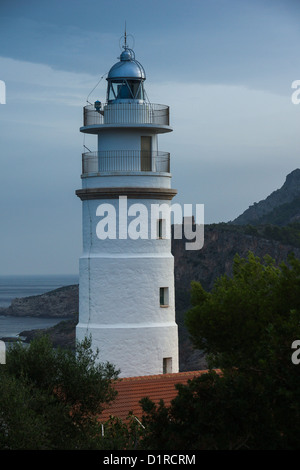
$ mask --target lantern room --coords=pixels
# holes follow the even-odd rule
[[[107,91],[107,103],[120,102],[144,101],[145,99],[144,82],[146,78],[145,72],[143,67],[135,58],[134,51],[125,45],[123,51],[120,56],[120,61],[113,65],[110,70],[107,77],[108,84]]]

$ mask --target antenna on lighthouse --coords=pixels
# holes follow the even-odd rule
[[[127,47],[127,40],[126,25],[126,20],[125,22],[125,31],[124,35],[125,43],[123,47],[124,47],[125,50]]]
[[[130,34],[127,34],[127,29],[126,20],[125,23],[124,35],[122,35],[119,41],[119,45],[120,49],[129,50],[133,52],[133,50],[135,43],[134,37]],[[131,43],[132,41],[132,46],[128,45],[128,41],[129,37],[133,40],[129,42]],[[122,46],[121,44],[121,40],[123,41]]]

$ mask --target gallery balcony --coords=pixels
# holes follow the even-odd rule
[[[163,133],[173,131],[169,126],[169,106],[144,102],[107,103],[96,102],[94,105],[88,105],[83,108],[83,126],[80,130],[85,133],[98,133],[109,127],[134,127],[151,128],[156,132]]]
[[[93,176],[100,176],[107,173],[118,174],[142,172],[167,173],[170,173],[170,154],[166,152],[130,150],[111,150],[107,151],[89,152],[82,154],[82,177]]]

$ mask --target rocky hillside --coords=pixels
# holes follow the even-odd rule
[[[242,225],[248,224],[255,225],[267,224],[286,225],[295,222],[300,222],[300,169],[296,169],[286,176],[286,180],[282,187],[271,193],[266,199],[252,205],[242,214],[231,223]]]
[[[0,309],[0,314],[3,315],[22,316],[41,317],[61,318],[61,319],[74,317],[78,312],[78,285],[72,285],[70,286],[62,287],[40,295],[14,299],[9,307]]]
[[[269,238],[265,235],[263,229],[255,231],[254,235],[250,227],[237,227],[233,225],[221,224],[205,226],[204,247],[198,251],[185,251],[184,240],[173,240],[173,252],[175,264],[176,321],[179,326],[180,352],[180,370],[193,370],[204,368],[205,364],[204,358],[199,351],[194,351],[191,345],[188,334],[184,326],[184,315],[190,305],[189,291],[191,280],[199,281],[206,290],[210,290],[213,286],[215,279],[224,274],[231,275],[234,257],[236,253],[245,258],[250,250],[262,259],[267,253],[275,260],[276,264],[287,260],[288,254],[292,252],[300,259],[300,243],[296,246],[273,238]],[[300,226],[297,234],[300,241]]]
[[[204,233],[204,245],[202,249],[198,251],[189,251],[185,250],[184,240],[172,240],[172,250],[175,261],[175,280],[177,288],[185,290],[189,288],[191,280],[200,281],[205,289],[210,290],[216,278],[224,274],[231,275],[233,260],[236,253],[245,258],[250,250],[262,259],[267,253],[275,260],[276,264],[287,260],[289,253],[294,252],[297,257],[300,257],[300,226],[294,229],[287,227],[278,231],[267,226],[251,227],[237,227],[233,225],[221,223],[223,224],[214,224],[205,226]],[[293,242],[288,242],[290,238]]]

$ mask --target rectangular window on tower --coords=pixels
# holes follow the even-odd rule
[[[162,239],[166,238],[166,220],[164,219],[158,219],[157,224],[157,237],[158,239]]]
[[[166,358],[163,358],[163,374],[172,373],[172,358],[170,357]]]
[[[161,287],[160,290],[160,307],[168,307],[169,305],[169,288],[167,287]]]

